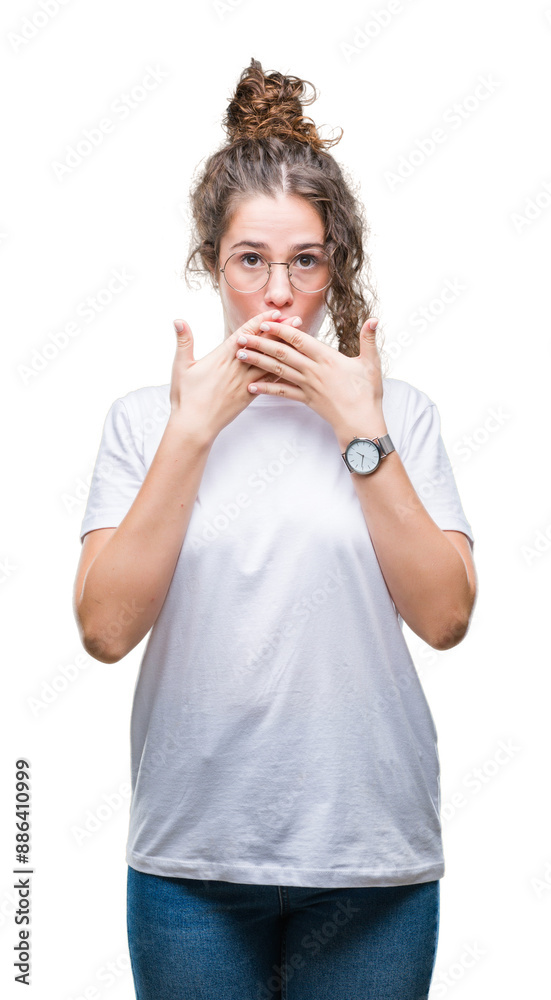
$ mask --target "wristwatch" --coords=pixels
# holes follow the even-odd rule
[[[382,459],[395,450],[389,434],[372,439],[361,437],[355,437],[348,445],[342,457],[349,471],[362,475],[372,474],[379,466]]]

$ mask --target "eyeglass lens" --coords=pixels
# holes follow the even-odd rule
[[[250,292],[260,290],[269,280],[269,265],[259,253],[246,251],[232,254],[225,263],[224,271],[227,282],[237,291]],[[323,290],[330,283],[330,257],[323,251],[318,250],[298,254],[289,264],[289,275],[291,283],[297,290],[311,292]]]

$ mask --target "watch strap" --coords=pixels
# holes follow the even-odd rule
[[[389,454],[395,450],[395,448],[392,442],[389,434],[388,433],[378,438],[373,439],[378,446],[380,451],[381,457],[385,457]]]

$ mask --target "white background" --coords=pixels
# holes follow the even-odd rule
[[[440,941],[430,998],[547,997],[551,891],[548,614],[551,523],[548,456],[549,304],[551,6],[541,2],[403,0],[402,4],[342,2],[325,7],[286,2],[183,5],[172,0],[140,5],[124,0],[72,0],[45,16],[39,3],[10,1],[1,10],[2,200],[0,211],[2,445],[4,473],[0,599],[3,618],[0,917],[0,988],[5,996],[19,996],[14,977],[14,763],[24,755],[32,764],[32,995],[48,1000],[133,1000],[125,911],[131,699],[145,641],[117,665],[105,665],[84,653],[72,612],[72,588],[80,551],[79,530],[105,415],[113,400],[138,386],[169,383],[175,343],[172,319],[185,317],[193,328],[197,358],[212,350],[223,336],[220,305],[212,291],[189,291],[179,275],[188,253],[187,198],[193,172],[225,139],[220,123],[239,75],[255,56],[267,71],[290,72],[313,82],[321,96],[307,110],[325,138],[341,126],[344,138],[330,151],[357,182],[373,233],[369,244],[390,375],[422,388],[437,405],[465,513],[474,531],[479,594],[469,633],[452,651],[435,652],[404,627],[438,729],[446,873],[442,883]],[[60,180],[54,165],[106,116],[117,123],[111,133]],[[105,288],[115,268],[133,279],[89,323],[79,318],[78,305]],[[122,121],[110,109],[118,98],[140,84],[150,66],[167,75]],[[80,330],[36,371],[45,348],[72,320]],[[440,298],[447,282],[459,288],[452,303]],[[427,151],[436,128],[446,137]]]

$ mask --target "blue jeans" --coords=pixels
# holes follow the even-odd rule
[[[127,895],[127,924],[130,958],[137,1000],[427,1000],[436,954],[439,924],[440,880],[388,887],[316,888],[241,883],[162,876],[140,872],[128,866]]]

